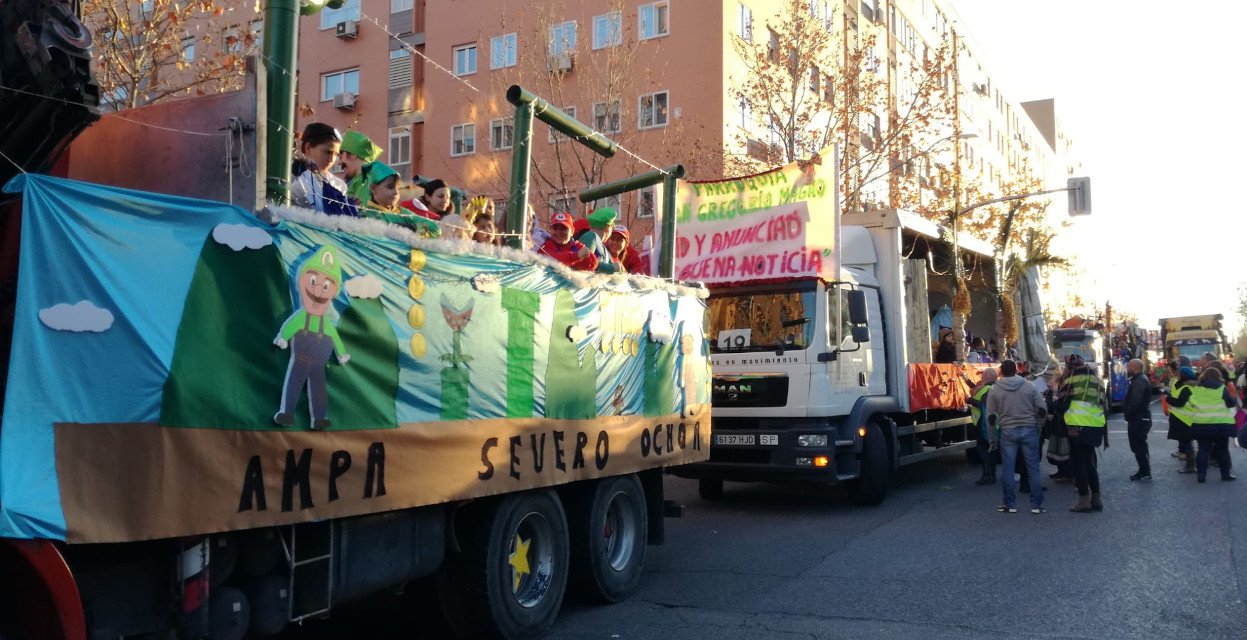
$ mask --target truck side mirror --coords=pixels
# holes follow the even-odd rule
[[[870,341],[870,331],[869,327],[863,324],[852,326],[851,335],[852,339],[857,343],[865,343]]]
[[[849,318],[851,323],[855,325],[864,325],[868,323],[868,316],[865,292],[859,289],[855,289],[847,292],[847,300],[849,308]]]

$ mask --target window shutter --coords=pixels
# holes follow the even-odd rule
[[[393,58],[389,62],[389,79],[388,88],[392,90],[406,88],[411,86],[413,81],[412,75],[413,67],[412,57],[411,54]]]

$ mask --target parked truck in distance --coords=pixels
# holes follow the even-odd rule
[[[723,494],[725,481],[809,482],[847,485],[856,503],[878,505],[886,496],[891,474],[901,466],[973,447],[977,434],[966,406],[967,393],[980,371],[975,365],[932,364],[933,332],[930,309],[952,303],[952,246],[938,225],[906,211],[886,210],[844,216],[833,237],[838,246],[822,253],[841,257],[835,272],[791,269],[795,277],[776,279],[774,272],[755,273],[766,261],[761,252],[743,257],[749,273],[732,281],[711,282],[706,329],[711,351],[714,430],[709,461],[673,468],[673,474],[698,480],[700,497],[713,501]],[[965,235],[960,250],[980,276],[970,279],[975,305],[968,329],[976,335],[994,336],[995,311],[988,287],[994,265],[990,246]],[[696,255],[699,246],[713,246],[721,232],[680,231],[691,249],[678,266],[704,273],[708,261],[723,260],[722,253]],[[703,187],[698,212],[714,210],[715,202],[704,203],[705,192],[765,201],[764,188],[748,180],[733,188]],[[744,229],[773,229],[761,214],[746,211],[760,219],[737,221]],[[813,203],[796,203],[792,208],[810,207],[807,231],[815,233],[819,224]],[[810,180],[809,175],[786,179],[789,183]]]
[[[1097,373],[1103,384],[1108,405],[1106,409],[1110,411],[1124,403],[1128,382],[1126,370],[1127,359],[1113,357],[1108,346],[1099,331],[1090,329],[1070,328],[1056,328],[1051,331],[1053,351],[1058,359],[1063,361],[1066,356],[1077,354]]]
[[[1164,357],[1168,360],[1175,360],[1183,356],[1188,357],[1195,364],[1204,354],[1210,352],[1220,359],[1231,354],[1230,345],[1224,333],[1222,324],[1223,314],[1202,315],[1165,318],[1159,319],[1160,331],[1160,341],[1162,345]]]

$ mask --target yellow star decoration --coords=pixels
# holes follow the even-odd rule
[[[513,569],[513,593],[518,592],[522,576],[531,573],[528,558],[528,551],[532,540],[525,541],[516,533],[515,540],[515,550],[509,555],[509,563]]]

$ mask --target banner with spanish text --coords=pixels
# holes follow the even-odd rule
[[[676,276],[678,280],[703,282],[709,285],[775,281],[802,278],[819,278],[830,281],[837,280],[839,272],[838,229],[838,187],[834,153],[829,148],[821,157],[809,162],[796,162],[771,171],[743,178],[714,182],[680,182],[677,200]]]

